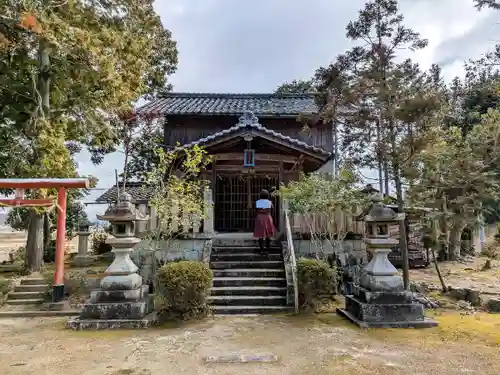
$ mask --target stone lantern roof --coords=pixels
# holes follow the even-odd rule
[[[121,221],[119,222],[130,221],[143,221],[148,220],[147,215],[142,214],[135,206],[132,202],[132,196],[128,193],[124,192],[119,195],[119,202],[114,206],[109,207],[106,211],[104,215],[97,215],[97,219],[112,222]]]
[[[364,218],[366,222],[382,222],[386,223],[393,222],[397,222],[405,219],[405,213],[397,213],[392,209],[383,203],[381,197],[377,196],[372,197],[373,204],[369,212]]]

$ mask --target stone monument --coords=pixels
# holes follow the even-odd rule
[[[96,259],[88,254],[88,244],[90,232],[89,229],[91,224],[87,221],[84,222],[80,223],[79,222],[77,236],[78,234],[78,251],[77,255],[73,259],[72,263],[77,266],[86,266],[90,264]]]
[[[405,219],[405,215],[397,213],[385,205],[378,199],[374,199],[374,202],[368,214],[364,218],[366,225],[366,235],[364,241],[372,257],[369,263],[360,269],[354,277],[350,290],[351,294],[345,296],[345,309],[337,309],[337,313],[363,328],[421,328],[437,326],[436,322],[424,317],[424,309],[422,304],[413,302],[413,296],[411,291],[405,290],[402,277],[388,259],[388,255],[393,247],[399,245],[399,240],[390,237],[389,228],[390,224],[398,224]]]
[[[137,274],[138,268],[130,258],[134,246],[142,240],[134,237],[135,229],[135,222],[147,220],[146,216],[137,211],[131,201],[131,196],[127,193],[122,193],[118,204],[108,209],[103,216],[98,215],[98,219],[109,221],[112,226],[112,236],[106,241],[112,246],[115,257],[105,273],[105,277],[101,280],[99,289],[92,292],[90,298],[83,306],[79,317],[68,322],[69,328],[76,329],[136,328],[145,328],[155,321],[152,314],[153,304],[150,298],[148,285],[143,285],[142,277]]]

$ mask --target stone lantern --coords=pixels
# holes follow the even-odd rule
[[[78,237],[78,252],[73,260],[73,264],[77,266],[86,266],[90,264],[94,261],[95,257],[88,255],[88,244],[90,232],[89,230],[90,226],[90,222],[86,220],[78,224],[78,232],[76,233]]]
[[[366,226],[366,235],[364,241],[372,257],[369,263],[363,267],[353,282],[352,295],[346,295],[346,304],[345,309],[338,309],[337,312],[351,321],[361,327],[381,327],[420,328],[437,326],[437,323],[423,316],[423,305],[413,302],[413,296],[411,292],[404,289],[403,279],[389,260],[388,255],[393,247],[399,245],[399,240],[390,237],[390,226],[398,224],[405,219],[405,215],[397,213],[382,203],[380,199],[374,199],[374,202],[368,214],[364,219]]]
[[[146,316],[153,310],[150,302],[148,285],[143,285],[142,277],[137,273],[138,269],[129,256],[133,251],[133,247],[141,241],[134,236],[135,230],[135,222],[147,220],[146,216],[140,213],[131,202],[131,196],[127,193],[122,193],[120,197],[120,203],[108,209],[103,216],[97,215],[98,219],[110,221],[112,228],[112,237],[106,241],[112,246],[112,251],[116,256],[105,272],[105,276],[100,283],[100,289],[92,292],[90,299],[84,304],[79,318],[69,321],[70,328],[77,329],[126,328],[140,328],[149,325],[152,320]]]

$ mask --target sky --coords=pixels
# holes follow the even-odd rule
[[[251,0],[164,0],[156,2],[156,8],[165,27],[170,29],[178,44],[179,62],[177,72],[170,78],[176,92],[236,92],[241,93],[272,92],[281,83],[295,79],[309,79],[317,68],[327,65],[339,54],[350,48],[351,44],[345,37],[345,27],[349,21],[356,18],[358,10],[362,8],[365,2],[361,0]],[[410,57],[427,69],[432,63],[439,63],[447,80],[463,73],[463,61],[478,58],[481,54],[494,49],[496,35],[500,35],[500,12],[488,10],[476,11],[471,0],[400,0],[400,7],[405,19],[405,25],[413,29],[429,40],[429,46],[424,50],[412,54],[404,53],[401,58]],[[93,166],[87,153],[83,152],[77,157],[80,174],[90,174],[99,178],[98,188],[107,188],[115,183],[115,169],[123,171],[123,154],[118,152],[107,156],[103,164],[99,166]],[[106,207],[94,205],[88,207],[89,218],[95,221],[95,214],[104,211]],[[84,202],[92,201],[104,191],[94,191]]]

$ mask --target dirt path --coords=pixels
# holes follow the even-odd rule
[[[273,317],[235,317],[211,320],[181,327],[166,327],[144,331],[73,332],[64,329],[64,319],[0,320],[0,373],[12,375],[49,375],[57,374],[108,375],[207,374],[254,374],[275,375],[377,374],[392,375],[407,374],[410,368],[412,375],[433,374],[471,374],[496,375],[500,373],[498,359],[499,345],[489,327],[470,337],[465,328],[450,335],[449,328],[454,326],[448,317],[439,317],[443,322],[441,327],[425,331],[405,330],[394,331],[390,330],[362,331],[352,327],[334,315],[323,315],[313,318]],[[233,355],[277,355],[280,362],[264,364],[208,364],[203,360],[207,356]],[[476,317],[457,317],[460,326],[475,324],[500,326],[500,318],[487,318],[484,322]]]

